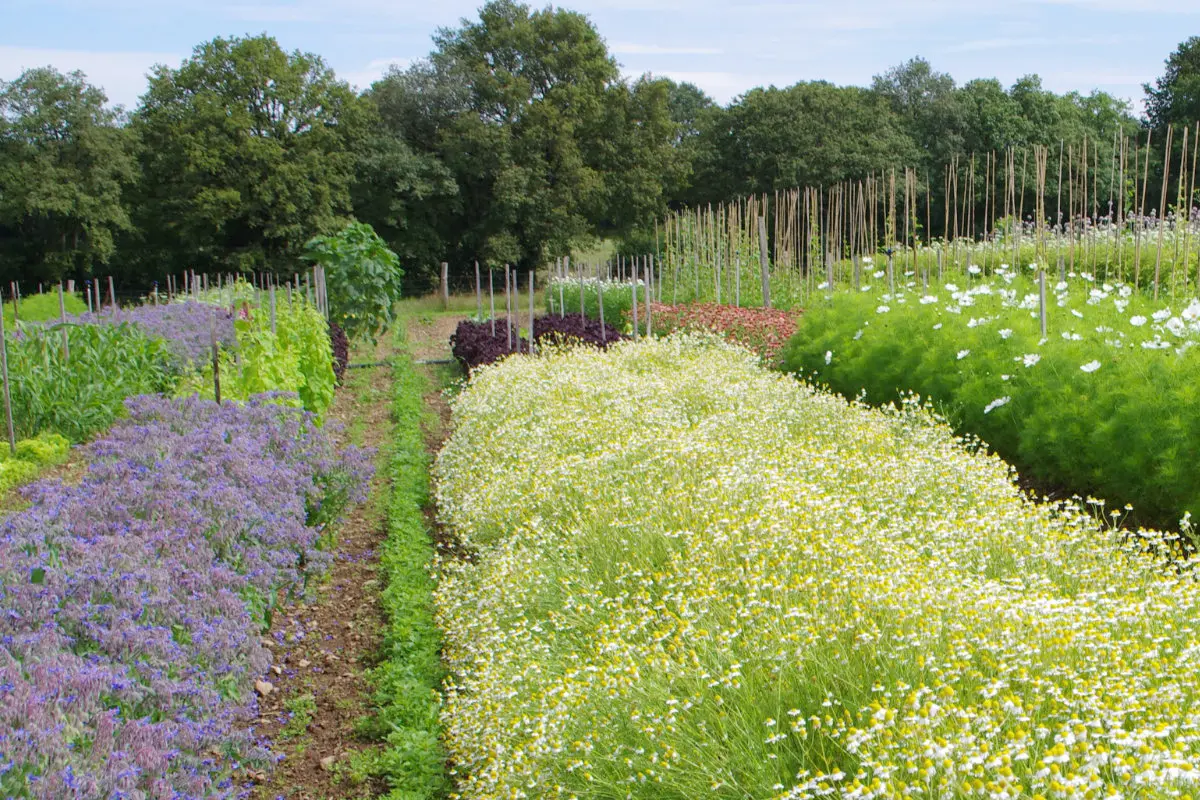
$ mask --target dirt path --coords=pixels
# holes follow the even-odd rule
[[[261,800],[328,800],[332,798],[374,798],[384,793],[388,787],[366,778],[356,761],[366,762],[377,742],[359,732],[363,721],[371,716],[374,706],[368,672],[376,663],[386,622],[380,602],[379,548],[386,535],[385,509],[391,490],[387,467],[393,373],[387,365],[349,371],[329,416],[346,427],[342,441],[379,450],[369,503],[352,511],[339,529],[336,562],[308,602],[288,608],[276,618],[267,638],[274,655],[270,692],[260,699],[260,718],[256,731],[280,758],[273,771],[257,774],[251,797]],[[450,359],[449,337],[460,317],[440,315],[414,316],[405,321],[408,349],[417,359],[437,361]],[[426,446],[435,454],[449,431],[450,407],[442,390],[459,376],[457,364],[421,364],[430,382],[424,400],[438,422],[426,431]],[[352,361],[358,363],[386,361],[395,349],[388,335],[373,352],[359,352]],[[433,531],[433,514],[430,508],[426,514]],[[441,548],[453,548],[452,543],[438,541]]]
[[[339,527],[336,562],[309,602],[290,608],[274,622],[269,638],[274,655],[273,673],[266,677],[274,689],[260,700],[261,716],[257,734],[270,741],[281,760],[256,788],[252,796],[264,800],[316,800],[375,797],[386,788],[355,780],[352,756],[373,744],[357,733],[359,721],[372,712],[372,689],[366,674],[378,654],[384,622],[379,602],[378,549],[386,533],[384,510],[390,487],[386,470],[387,447],[391,429],[389,411],[392,393],[392,371],[387,365],[347,372],[347,385],[341,389],[329,416],[345,426],[342,441],[377,449],[376,470],[368,503],[354,510]],[[355,361],[385,361],[393,350],[389,336],[371,353],[359,353]]]

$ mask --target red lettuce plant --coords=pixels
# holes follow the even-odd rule
[[[651,317],[655,333],[669,333],[676,330],[706,330],[722,335],[727,339],[754,351],[767,360],[775,360],[781,349],[795,333],[798,325],[796,312],[754,307],[738,307],[708,303],[699,303],[675,306],[657,303],[651,303]]]

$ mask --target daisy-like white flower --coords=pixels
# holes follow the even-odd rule
[[[962,360],[970,354],[970,349],[964,349],[957,352],[957,360]]]
[[[1003,396],[993,400],[985,406],[984,413],[988,414],[992,411],[1010,402],[1011,398],[1010,396]]]
[[[881,305],[877,307],[876,312],[877,314],[881,314],[886,313],[890,311],[890,307],[886,305]]]
[[[973,264],[968,266],[967,271],[970,275],[978,275],[982,272],[979,266]]]
[[[1101,367],[1101,363],[1097,360],[1093,360],[1080,366],[1080,369],[1086,373],[1093,373]]]
[[[1022,362],[1024,367],[1029,368],[1037,364],[1041,358],[1040,354],[1032,353],[1015,358],[1014,361]]]
[[[1152,315],[1153,320],[1157,322],[1162,322],[1171,317],[1171,313],[1170,309],[1162,309],[1155,312]]]
[[[826,351],[824,359],[826,364],[827,365],[831,364],[832,358],[833,356],[832,351]]]
[[[1012,329],[1000,329],[999,334],[1001,338],[1006,340],[1011,337],[1013,333]]]
[[[1135,327],[1140,327],[1146,324],[1147,320],[1145,316],[1140,315],[1136,315],[1130,318],[1130,324]]]

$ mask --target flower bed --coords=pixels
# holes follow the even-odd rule
[[[346,504],[362,500],[369,465],[360,452],[338,453],[310,415],[270,403],[229,404],[141,397],[128,400],[129,417],[84,450],[89,472],[77,487],[49,481],[29,488],[32,506],[5,519],[0,533],[0,693],[0,792],[5,796],[42,798],[205,798],[234,796],[231,776],[242,760],[264,757],[243,727],[257,716],[254,683],[271,661],[259,637],[280,599],[296,595],[329,561],[322,547],[322,527],[336,520]]]
[[[760,367],[741,350],[675,338],[597,351],[578,349],[542,358],[512,358],[476,377],[454,404],[456,428],[436,463],[440,520],[471,550],[471,558],[445,564],[436,594],[450,678],[443,721],[460,797],[723,798],[1176,797],[1200,781],[1200,742],[1192,731],[1200,685],[1195,628],[1200,592],[1189,563],[1167,568],[1144,550],[1172,544],[1164,534],[1101,532],[1078,510],[1033,505],[1022,497],[1001,460],[966,448],[950,429],[915,407],[881,411],[850,403]]]

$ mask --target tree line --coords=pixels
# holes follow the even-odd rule
[[[722,107],[694,85],[651,75],[625,79],[599,32],[584,15],[554,6],[538,10],[511,0],[492,0],[473,19],[435,33],[429,56],[405,69],[393,68],[367,90],[357,94],[316,54],[284,51],[270,35],[218,39],[200,44],[180,66],[156,65],[135,109],[113,108],[83,74],[39,67],[0,85],[0,281],[40,282],[112,273],[126,286],[146,287],[173,271],[293,274],[309,240],[358,220],[370,224],[398,255],[415,289],[426,288],[443,260],[460,276],[473,275],[473,264],[537,266],[599,237],[616,239],[630,253],[652,247],[656,221],[670,208],[701,205],[800,186],[827,186],[893,169],[915,168],[934,207],[944,202],[940,178],[946,164],[978,154],[1089,141],[1096,159],[1112,158],[1114,142],[1200,119],[1200,38],[1190,39],[1168,58],[1163,76],[1147,87],[1146,116],[1139,119],[1126,102],[1103,92],[1055,94],[1032,74],[1007,87],[992,78],[960,84],[919,57],[875,77],[870,87],[837,86],[822,80],[750,90]]]

